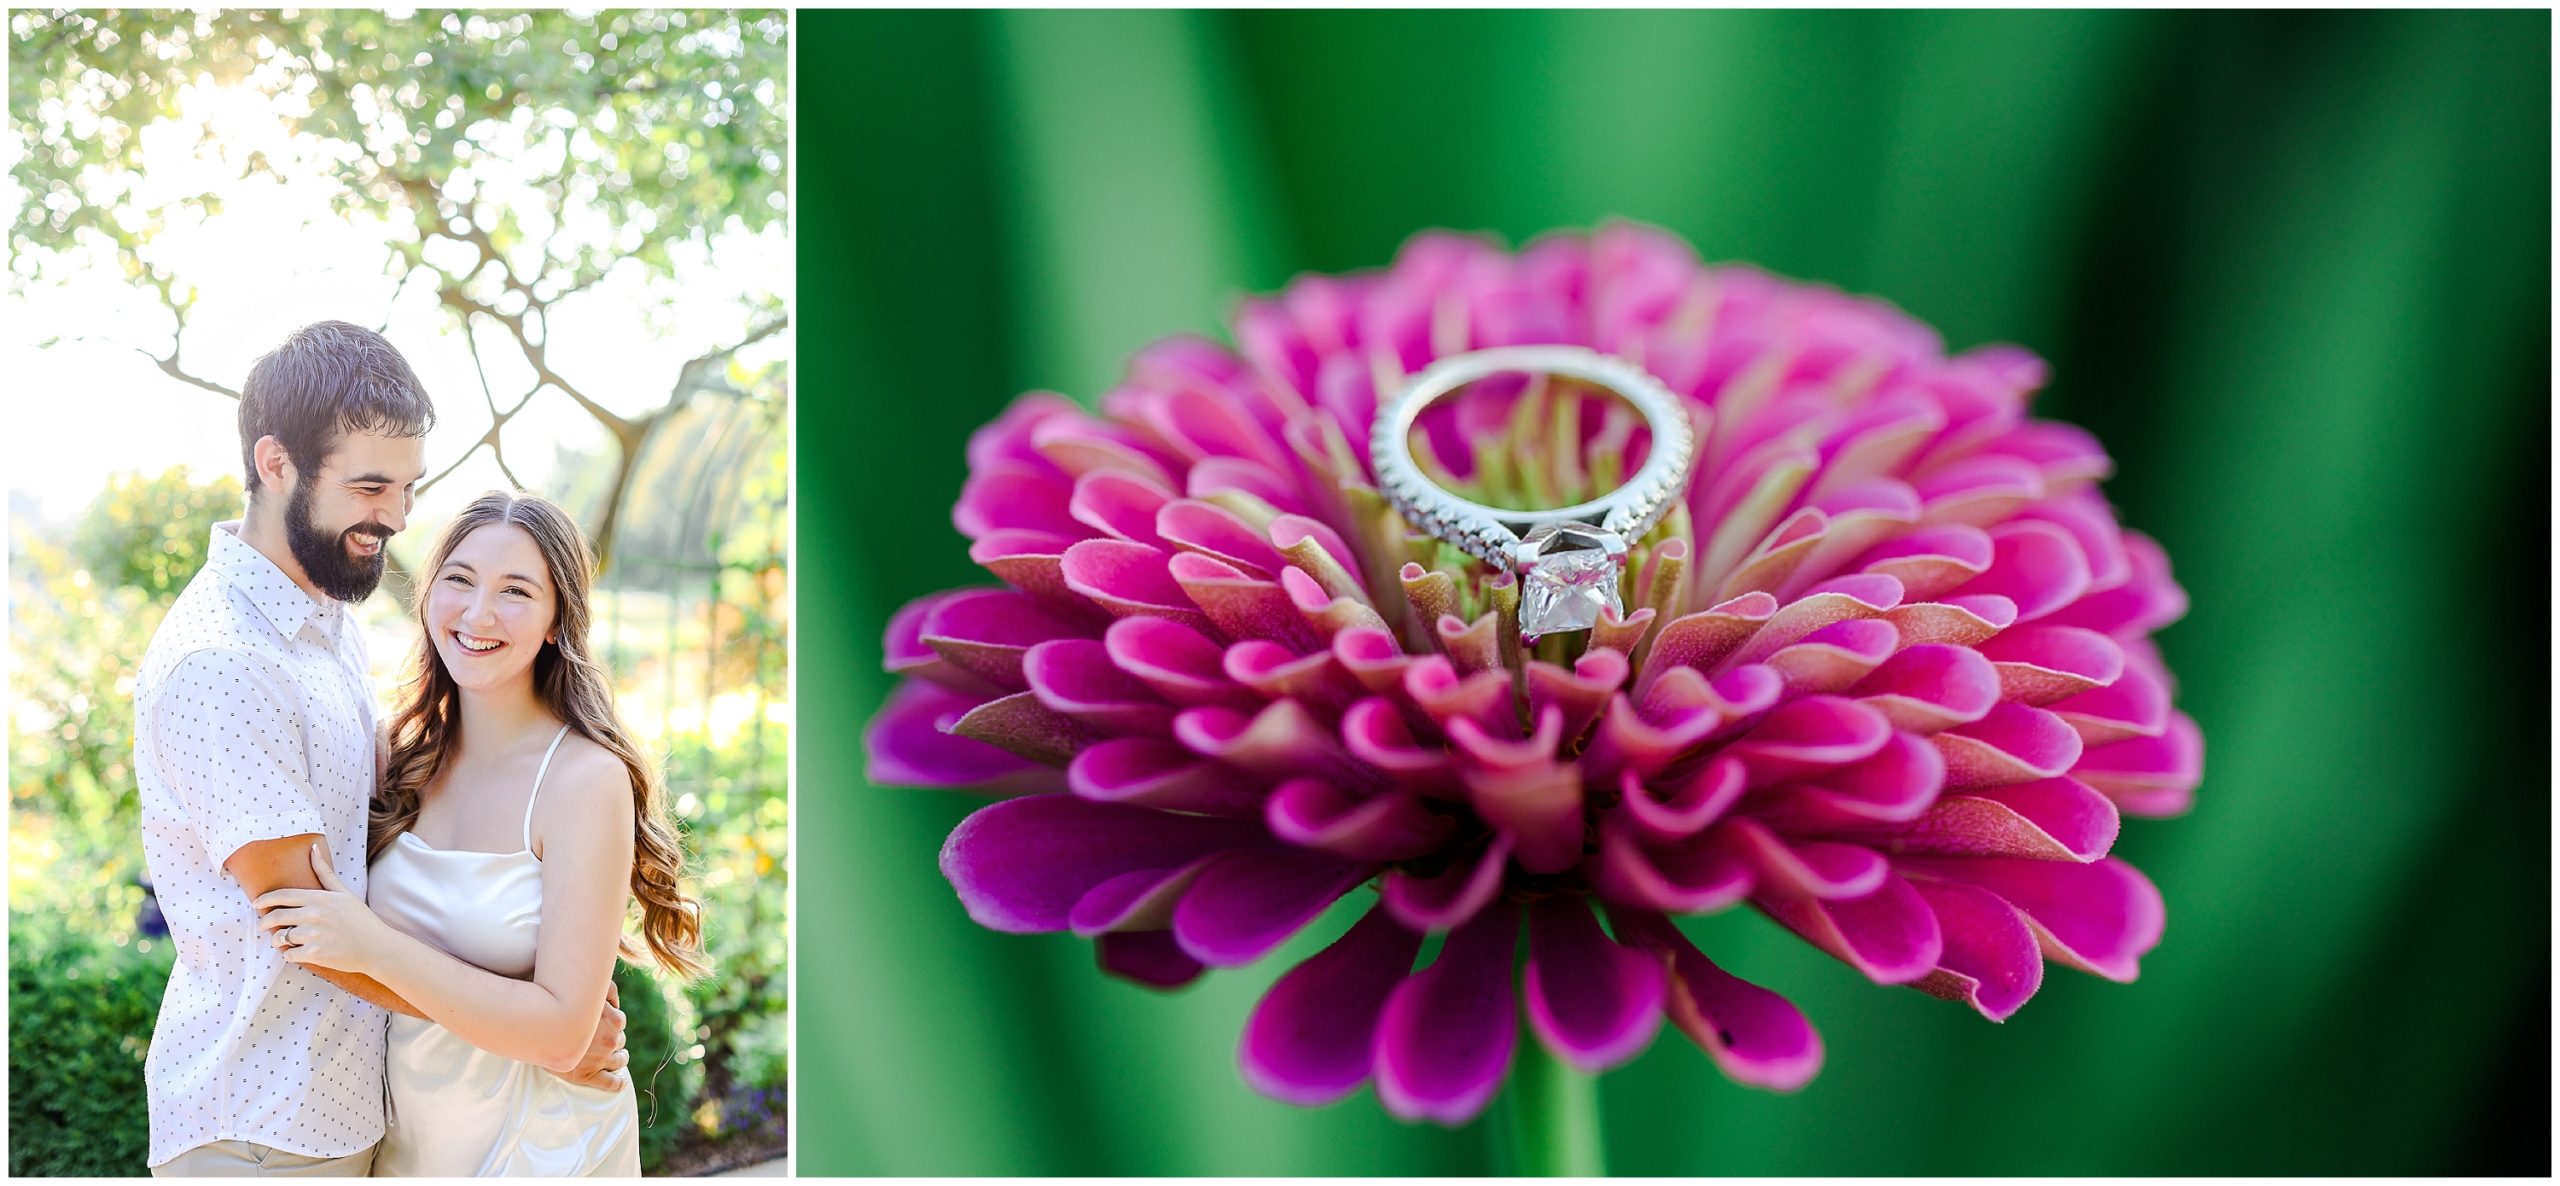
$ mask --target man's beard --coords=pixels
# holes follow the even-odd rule
[[[365,557],[350,555],[346,549],[347,537],[363,534],[387,541],[392,532],[374,523],[359,523],[336,535],[324,534],[312,520],[312,492],[316,482],[308,480],[298,483],[285,508],[284,526],[289,549],[312,584],[328,597],[341,602],[362,602],[377,588],[387,564],[387,547]]]

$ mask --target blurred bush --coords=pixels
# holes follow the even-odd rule
[[[9,930],[9,1174],[14,1176],[135,1176],[144,1173],[149,1139],[143,1076],[147,1042],[173,958],[170,944],[57,926],[22,926],[14,913]]]

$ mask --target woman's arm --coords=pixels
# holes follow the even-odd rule
[[[514,980],[476,967],[388,925],[323,871],[324,891],[280,890],[259,899],[265,931],[294,927],[286,955],[295,962],[366,974],[393,990],[431,1019],[480,1049],[559,1071],[570,1070],[585,1056],[605,1000],[626,907],[633,850],[633,804],[626,771],[608,751],[583,743],[556,763],[535,812],[544,902],[532,980]]]

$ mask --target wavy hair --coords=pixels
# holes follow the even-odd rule
[[[471,503],[445,527],[431,551],[412,596],[412,609],[421,629],[410,672],[390,724],[388,769],[372,805],[368,859],[378,859],[396,837],[416,825],[425,788],[438,777],[460,722],[460,692],[432,642],[426,616],[433,579],[462,540],[481,527],[509,523],[526,531],[542,553],[556,594],[555,641],[544,643],[531,668],[537,698],[573,730],[617,756],[627,769],[635,806],[635,851],[629,886],[640,907],[640,934],[651,962],[664,971],[690,980],[706,973],[700,905],[682,886],[683,850],[654,765],[618,720],[606,671],[588,649],[595,558],[579,528],[559,506],[533,495],[492,491]],[[639,961],[641,947],[626,934],[619,945],[623,957]]]

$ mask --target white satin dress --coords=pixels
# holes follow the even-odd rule
[[[637,1176],[641,1173],[635,1093],[578,1087],[535,1065],[484,1052],[432,1021],[395,1014],[391,1019],[386,1085],[391,1123],[373,1161],[375,1176]],[[524,849],[511,853],[437,849],[405,831],[370,869],[369,904],[383,918],[471,964],[521,980],[534,972],[541,906],[541,863],[531,850],[530,821],[542,778],[567,731],[565,726],[544,758],[526,809]]]

